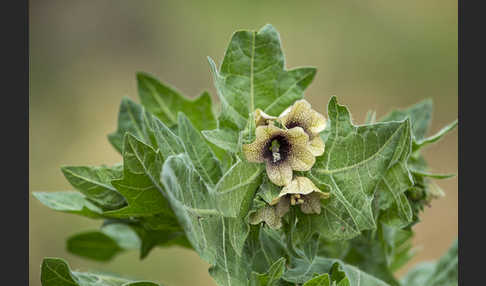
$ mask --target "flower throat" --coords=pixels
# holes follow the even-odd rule
[[[265,157],[271,161],[273,163],[277,163],[283,160],[285,160],[288,154],[287,154],[289,150],[289,144],[286,138],[282,136],[276,136],[270,140],[265,151]]]

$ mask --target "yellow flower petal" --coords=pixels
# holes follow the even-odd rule
[[[294,128],[287,130],[290,144],[295,145],[300,145],[304,146],[308,143],[309,139],[309,137],[301,127],[294,127]]]
[[[246,158],[250,162],[260,163],[264,162],[264,150],[265,146],[270,138],[276,134],[283,132],[284,131],[273,125],[269,125],[267,126],[261,126],[257,127],[255,133],[256,133],[256,137],[255,141],[249,144],[243,144],[242,148]]]
[[[268,125],[270,122],[277,119],[277,117],[268,115],[260,109],[259,108],[255,110],[255,122],[256,126]]]
[[[321,114],[315,111],[313,111],[311,112],[310,121],[307,128],[310,129],[308,130],[314,134],[317,134],[323,131],[326,127],[327,122],[325,117]]]
[[[325,129],[327,121],[324,116],[316,111],[311,109],[311,105],[305,100],[298,100],[290,107],[285,110],[279,117],[280,122],[289,129],[298,126],[303,128],[307,132],[310,137],[314,137],[311,135],[317,135]]]
[[[262,151],[265,145],[265,141],[256,141],[250,144],[243,144],[242,148],[246,158],[249,162],[261,163],[264,162],[263,152]]]
[[[314,156],[307,146],[298,145],[296,146],[292,145],[292,151],[289,155],[289,158],[288,158],[290,165],[293,170],[300,171],[307,171],[311,169],[314,164],[316,160]]]
[[[305,127],[309,122],[311,114],[311,105],[307,101],[302,99],[297,101],[290,107],[285,110],[279,117],[282,123],[286,126],[293,123],[298,124],[298,126]]]
[[[322,139],[319,135],[316,135],[313,139],[309,141],[309,148],[308,148],[313,155],[316,156],[320,156],[324,153],[325,149],[325,147],[324,143]]]
[[[278,203],[285,200],[290,200],[295,199],[304,202],[296,204],[299,204],[302,211],[307,214],[315,213],[319,215],[321,206],[320,201],[321,199],[329,197],[329,193],[320,191],[311,180],[306,177],[300,177],[300,176],[293,179],[291,183],[283,188],[279,195],[274,201],[278,201]]]
[[[278,197],[281,198],[286,195],[291,194],[297,194],[306,195],[316,191],[320,192],[320,191],[311,180],[306,177],[305,177],[300,176],[293,179],[290,184],[289,184],[282,189]]]
[[[271,162],[267,162],[266,165],[266,171],[269,178],[271,182],[279,186],[283,186],[287,185],[291,182],[292,178],[292,169],[287,159],[286,161],[280,162],[276,164],[272,164]]]
[[[283,130],[274,125],[270,124],[271,125],[258,126],[255,131],[256,140],[263,141],[265,141],[269,139],[273,136],[279,133],[281,133],[284,131]]]

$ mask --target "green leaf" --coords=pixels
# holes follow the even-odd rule
[[[234,217],[245,217],[248,212],[255,193],[261,182],[261,175],[264,169],[262,164],[249,163],[245,161],[240,160],[227,171],[215,187],[215,198],[218,210],[225,216]]]
[[[44,258],[41,268],[41,282],[43,286],[54,286],[75,285],[79,285],[78,280],[71,272],[68,264],[63,259],[57,258]]]
[[[122,154],[124,135],[128,133],[147,145],[151,146],[155,150],[159,149],[162,156],[166,158],[171,155],[178,154],[184,152],[181,140],[175,133],[160,120],[149,112],[142,106],[127,98],[123,98],[120,108],[117,131],[108,135],[109,139],[113,146]]]
[[[432,112],[432,100],[426,100],[403,110],[394,111],[381,120],[383,121],[396,120],[406,118],[410,118],[414,135],[413,139],[411,152],[404,154],[400,163],[401,167],[397,166],[387,171],[376,192],[377,200],[377,204],[383,212],[381,216],[381,221],[399,228],[409,225],[418,219],[416,210],[422,208],[414,206],[414,202],[408,199],[405,191],[412,189],[412,187],[422,189],[427,193],[428,185],[429,181],[424,181],[423,177],[429,177],[439,179],[444,179],[452,176],[450,175],[434,174],[424,171],[428,168],[425,159],[417,151],[424,146],[430,143],[435,142],[457,125],[457,121],[444,128],[436,135],[424,139],[430,124]],[[413,175],[412,177],[410,173],[405,169],[409,169]],[[400,167],[402,171],[395,172]],[[420,201],[419,205],[424,204]]]
[[[238,153],[238,142],[239,140],[238,133],[227,129],[215,129],[213,130],[203,130],[202,133],[205,138],[210,142],[215,145],[227,151],[234,153]]]
[[[255,286],[272,286],[277,285],[285,270],[285,258],[281,258],[271,265],[267,272],[262,274],[254,272],[252,274],[252,279],[250,285]]]
[[[414,139],[418,141],[424,138],[430,126],[431,120],[432,119],[433,103],[431,99],[426,99],[422,101],[405,109],[394,110],[379,120],[380,122],[399,121],[409,118],[411,122]]]
[[[276,261],[283,257],[288,257],[288,252],[284,242],[284,238],[281,233],[268,227],[264,227],[259,225],[260,226],[252,226],[252,230],[250,232],[248,240],[250,255],[252,258],[252,269],[253,271],[262,273],[267,271]]]
[[[182,113],[178,113],[178,133],[182,141],[186,153],[191,160],[195,168],[208,186],[214,187],[218,182],[222,175],[221,164],[201,134],[193,126],[187,117]]]
[[[149,286],[158,286],[161,284],[145,281],[134,281],[119,277],[100,273],[92,273],[71,271],[67,262],[60,258],[44,258],[41,268],[41,282],[43,286],[65,286],[69,285],[78,286]]]
[[[149,144],[152,142],[150,131],[144,123],[145,112],[143,107],[133,101],[127,97],[124,97],[121,102],[118,119],[118,127],[116,131],[108,135],[109,142],[113,145],[115,149],[121,153],[123,153],[123,149],[124,143],[123,144],[124,137],[126,133],[130,133],[144,143]]]
[[[268,176],[264,175],[262,182],[257,193],[257,195],[263,199],[267,204],[269,204],[280,194],[281,188],[274,184],[269,180]]]
[[[401,285],[394,276],[394,272],[401,266],[410,260],[414,252],[410,250],[412,245],[411,243],[412,231],[389,226],[381,222],[376,231],[368,231],[350,241],[350,247],[346,254],[342,259],[345,263],[350,264],[371,275],[391,285]]]
[[[411,260],[415,254],[415,249],[412,249],[412,240],[413,234],[412,230],[408,228],[402,229],[397,228],[389,226],[385,224],[381,224],[382,228],[380,235],[380,242],[382,243],[384,251],[388,266],[391,272],[394,272]]]
[[[283,276],[283,279],[292,283],[304,283],[312,279],[314,275],[321,275],[327,273],[331,273],[331,281],[346,281],[336,285],[342,286],[346,285],[353,286],[389,286],[388,284],[364,272],[353,266],[344,263],[338,260],[325,258],[317,256],[311,262],[306,259],[298,258],[293,259],[290,269],[287,270]],[[336,270],[335,263],[338,263],[342,268],[342,270]]]
[[[458,286],[458,243],[456,239],[446,254],[441,257],[436,263],[429,262],[421,263],[408,272],[402,280],[402,285],[413,286],[425,285],[430,286]]]
[[[36,197],[41,203],[50,208],[57,211],[81,215],[91,218],[102,218],[103,210],[88,200],[83,194],[76,192],[33,192],[34,197]]]
[[[77,255],[95,260],[102,261],[108,261],[112,259],[116,254],[123,251],[118,245],[116,241],[109,236],[101,232],[97,231],[90,231],[77,234],[68,238],[67,243],[67,250],[72,253]]]
[[[456,119],[455,121],[444,127],[438,132],[435,134],[427,138],[419,140],[414,144],[413,149],[416,150],[420,149],[427,145],[434,143],[440,140],[442,137],[450,132],[455,129],[455,128],[458,124],[458,120]]]
[[[155,144],[151,145],[154,149],[159,151],[161,156],[165,159],[172,155],[176,155],[184,152],[183,144],[180,138],[169,128],[157,118],[146,111],[145,116],[145,125],[150,129],[152,134],[155,139]],[[141,141],[148,145],[150,146],[150,142]]]
[[[404,150],[410,144],[411,138],[409,121],[380,123],[358,126],[353,126],[348,109],[338,104],[335,97],[331,97],[328,107],[328,112],[330,124],[330,133],[327,139],[325,153],[316,159],[316,163],[308,174],[315,183],[330,189],[331,197],[322,201],[321,211],[320,215],[307,215],[298,217],[302,221],[297,224],[297,230],[304,232],[308,229],[318,232],[324,237],[332,240],[343,239],[349,239],[359,235],[362,230],[376,228],[371,205],[375,189],[382,178],[382,174],[402,158]]]
[[[103,166],[99,167],[83,166],[66,166],[61,168],[64,175],[71,185],[92,201],[103,207],[105,209],[118,209],[126,204],[124,197],[111,185],[111,181],[116,178],[120,178],[122,175],[122,166],[118,165],[113,167],[109,167]]]
[[[136,233],[141,243],[140,248],[140,259],[147,257],[151,250],[157,247],[167,247],[175,245],[190,249],[191,247],[181,227],[177,225],[177,228],[171,227],[155,229],[152,229],[139,224],[129,224],[130,228]],[[177,224],[177,220],[174,222]]]
[[[141,242],[137,234],[132,228],[125,224],[119,223],[113,223],[102,227],[101,231],[90,231],[77,234],[69,237],[67,241],[67,250],[72,253],[82,257],[100,261],[109,261],[116,255],[126,250],[140,249],[141,245]]]
[[[341,266],[338,262],[335,262],[332,266],[330,272],[330,279],[332,284],[337,283],[337,286],[350,286],[350,282]],[[358,280],[358,285],[360,284],[361,280]]]
[[[190,243],[197,253],[206,261],[211,264],[210,273],[219,285],[246,285],[250,273],[249,260],[246,252],[242,251],[249,231],[248,225],[244,223],[242,218],[223,218],[220,214],[213,199],[212,190],[207,188],[204,180],[192,165],[187,153],[171,157],[164,163],[161,180],[167,192],[169,201],[175,213],[180,224],[183,228]]]
[[[331,286],[331,281],[329,275],[330,274],[325,273],[309,280],[304,283],[303,286]]]
[[[383,241],[382,232],[382,228],[377,231],[378,234],[374,236],[369,234],[359,236],[351,241],[351,246],[347,254],[342,260],[346,263],[356,266],[361,270],[380,279],[393,286],[398,286],[400,285],[394,276],[389,266],[392,254],[389,253],[390,248],[385,248],[385,241]],[[392,247],[396,247],[393,243]]]
[[[101,232],[111,238],[117,243],[119,247],[126,250],[130,250],[139,249],[141,244],[141,240],[138,236],[136,232],[131,226],[124,223],[106,223],[101,227]]]
[[[285,71],[285,60],[281,47],[279,33],[270,25],[265,25],[260,31],[238,31],[234,33],[225,54],[220,70],[218,71],[216,65],[213,60],[209,58],[215,86],[222,104],[222,109],[219,119],[219,128],[228,127],[235,129],[243,129],[250,114],[258,107],[270,115],[278,115],[296,100],[302,98],[304,89],[310,84],[316,73],[316,68],[299,68]]]
[[[452,178],[456,176],[456,174],[436,174],[422,171],[418,170],[411,169],[411,172],[415,175],[437,179],[445,179]]]
[[[375,195],[379,208],[383,210],[381,221],[400,228],[404,227],[412,222],[413,214],[412,209],[405,194],[406,191],[413,186],[414,181],[407,167],[406,163],[408,158],[404,158],[387,170],[382,180],[377,187]]]
[[[173,88],[163,84],[153,77],[145,73],[137,73],[137,78],[139,95],[142,103],[147,110],[158,118],[169,127],[177,126],[177,113],[182,112],[187,115],[196,128],[200,130],[212,129],[216,127],[216,122],[212,110],[210,93],[205,92],[200,96],[192,100],[183,96]]]
[[[112,185],[124,196],[127,201],[128,205],[120,209],[106,212],[104,213],[110,217],[119,218],[125,218],[149,216],[163,212],[168,214],[169,216],[173,216],[167,201],[162,194],[163,190],[159,180],[162,163],[162,158],[159,153],[130,134],[126,134],[124,142],[123,156],[124,162],[123,178],[112,181]]]

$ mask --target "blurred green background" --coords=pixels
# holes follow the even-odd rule
[[[237,29],[257,29],[269,22],[280,32],[288,68],[306,65],[316,66],[319,72],[305,95],[314,108],[325,114],[327,101],[331,95],[337,95],[339,101],[351,109],[356,123],[363,122],[367,109],[375,109],[380,117],[392,108],[405,107],[427,97],[434,98],[435,110],[432,128],[433,133],[457,117],[458,100],[457,69],[457,0],[365,1],[360,0],[304,1],[142,1],[30,0],[30,191],[59,191],[72,189],[59,170],[60,165],[100,165],[120,162],[121,158],[109,144],[105,135],[115,130],[119,104],[122,97],[127,96],[137,100],[135,72],[145,71],[176,87],[188,96],[196,96],[206,89],[215,96],[206,56],[211,56],[220,63],[231,34]],[[178,248],[156,249],[142,262],[135,252],[122,254],[110,263],[97,263],[71,255],[65,251],[65,237],[80,231],[98,228],[101,222],[48,210],[30,195],[29,206],[29,220],[30,285],[40,285],[40,266],[43,256],[57,256],[66,258],[74,269],[84,270],[97,269],[162,282],[168,285],[214,285],[207,271],[208,265],[192,252]],[[424,213],[423,222],[416,226],[415,245],[422,249],[406,269],[418,261],[436,259],[445,251],[458,234],[457,178],[437,182],[445,191],[446,197],[434,202]],[[456,172],[458,163],[458,139],[455,131],[425,153],[433,170],[440,172]]]

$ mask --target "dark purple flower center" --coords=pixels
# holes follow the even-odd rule
[[[289,154],[290,148],[290,144],[288,140],[285,136],[279,134],[275,136],[268,140],[268,141],[265,145],[263,152],[263,157],[268,161],[274,164],[277,164],[286,160]]]

